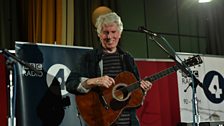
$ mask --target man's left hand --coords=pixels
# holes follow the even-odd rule
[[[151,90],[152,84],[152,83],[148,81],[142,80],[141,79],[140,86],[143,90],[147,92],[150,88]]]

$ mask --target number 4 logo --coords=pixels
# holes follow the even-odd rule
[[[66,90],[66,88],[65,83],[71,71],[70,70],[68,67],[62,64],[56,64],[52,65],[48,70],[47,73],[46,82],[47,80],[47,84],[50,88],[52,82],[54,78],[57,78],[58,82],[59,82],[61,87],[61,91],[62,95],[64,95],[68,93]]]
[[[216,103],[221,103],[224,99],[224,93],[223,95],[224,89],[224,80],[221,74],[216,71],[211,71],[207,73],[204,78],[203,83],[203,88],[206,96],[211,102]]]
[[[214,75],[210,85],[209,88],[208,88],[211,93],[211,94],[215,94],[215,98],[221,98],[222,90],[221,88],[220,90],[219,83],[219,79],[217,75]]]

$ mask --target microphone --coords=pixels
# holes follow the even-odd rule
[[[159,36],[155,33],[154,33],[147,29],[143,26],[139,26],[138,29],[138,31],[148,34],[151,36],[155,36],[153,37]]]

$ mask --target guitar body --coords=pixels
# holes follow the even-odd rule
[[[132,83],[137,82],[137,81],[133,74],[129,72],[123,72],[116,76],[115,81],[115,85],[108,88],[99,87],[105,100],[108,106],[108,108],[105,107],[102,103],[102,101],[100,101],[98,93],[94,91],[90,91],[89,93],[82,95],[77,95],[76,97],[76,101],[78,109],[82,117],[88,126],[108,126],[114,123],[125,108],[135,108],[139,107],[142,103],[144,96],[144,94],[141,88],[138,88],[127,94],[124,94],[119,91],[116,90],[126,86],[130,86]],[[114,94],[120,98],[118,99],[114,98]]]

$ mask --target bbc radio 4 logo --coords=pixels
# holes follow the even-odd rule
[[[60,84],[61,90],[62,95],[66,95],[68,92],[67,93],[65,83],[71,71],[68,67],[62,64],[56,64],[52,65],[48,70],[47,73],[46,80],[48,87],[50,87],[54,78],[56,78]]]

